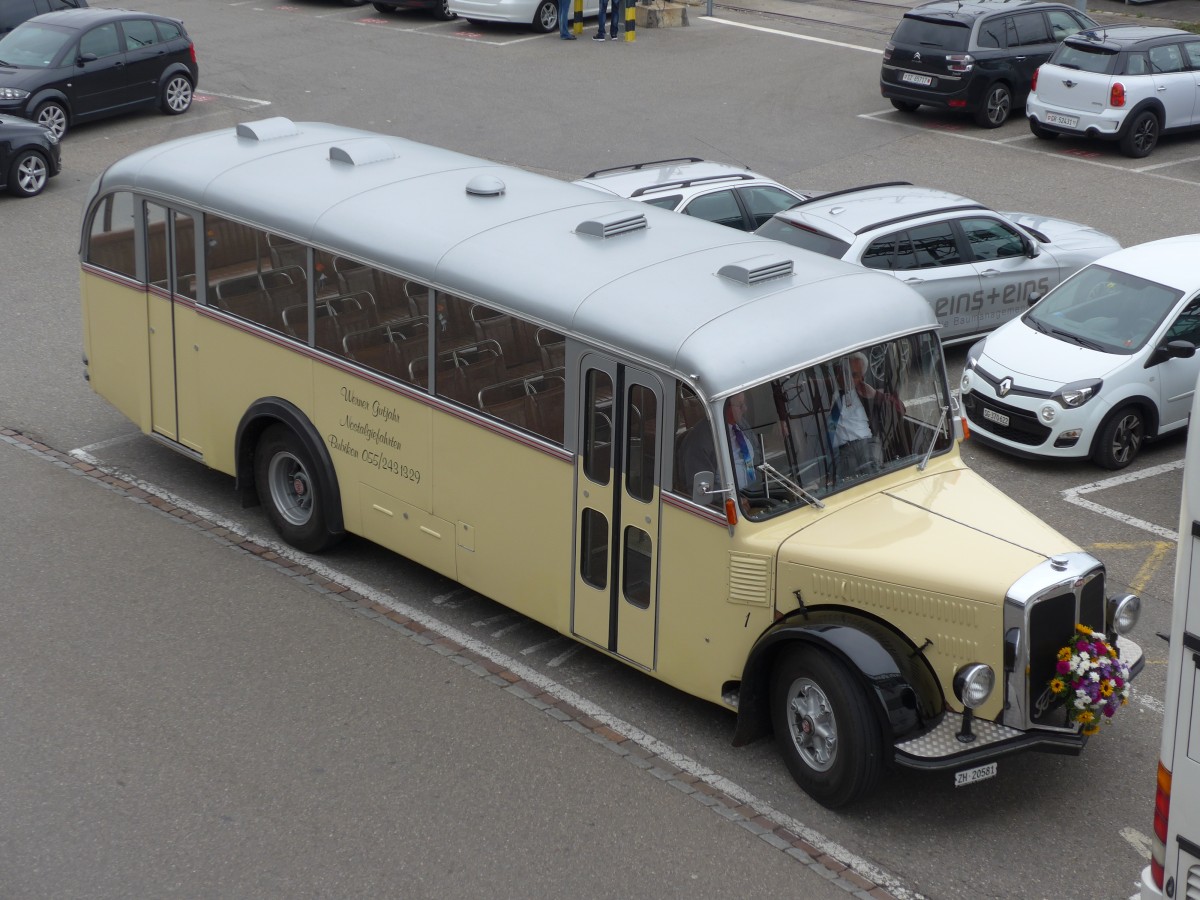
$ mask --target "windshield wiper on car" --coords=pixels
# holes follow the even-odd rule
[[[16,68],[17,67],[13,64],[3,60],[0,60],[0,66],[12,68]]]
[[[1043,324],[1035,317],[1031,315],[1024,320],[1027,324],[1031,324],[1035,329],[1045,334],[1049,334],[1051,330],[1049,327]]]
[[[1099,350],[1103,349],[1102,345],[1072,333],[1057,328],[1053,328],[1049,331],[1054,335],[1065,338],[1079,345],[1088,349]]]
[[[785,476],[768,463],[764,462],[756,466],[760,471],[786,488],[799,499],[821,509],[825,508],[823,502],[817,497],[806,490],[798,484]]]

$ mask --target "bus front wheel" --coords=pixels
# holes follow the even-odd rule
[[[834,809],[852,802],[872,790],[881,776],[883,753],[881,732],[871,712],[871,700],[852,673],[839,661],[826,653],[810,648],[798,648],[786,654],[776,666],[771,691],[771,708],[775,737],[789,770],[802,789],[825,807]]]
[[[330,535],[323,503],[324,491],[311,455],[297,436],[285,426],[273,425],[264,432],[259,441],[255,456],[255,483],[258,496],[276,530],[287,543],[303,551],[315,553],[327,549],[336,541],[336,535]]]

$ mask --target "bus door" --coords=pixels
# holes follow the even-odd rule
[[[660,503],[660,455],[657,442],[662,434],[662,384],[653,374],[589,353],[581,362],[576,471],[575,570],[572,615],[572,633],[651,670],[655,665],[657,612],[657,574]]]
[[[195,316],[182,317],[181,310],[192,310],[195,299],[196,285],[194,220],[191,215],[148,202],[145,206],[145,234],[148,289],[147,294],[151,422],[153,432],[199,451],[197,428],[199,424],[180,411],[180,382],[186,382],[192,358],[185,349],[189,344],[186,338],[195,323]]]

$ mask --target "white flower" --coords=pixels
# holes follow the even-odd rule
[[[1093,682],[1098,683],[1101,679],[1100,673],[1096,671],[1092,671],[1088,674],[1088,678]]]

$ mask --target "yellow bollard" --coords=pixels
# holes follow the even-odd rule
[[[582,34],[583,28],[583,0],[575,0],[574,4],[573,25],[573,33],[578,36]]]
[[[624,41],[633,43],[636,39],[636,0],[624,0],[625,6],[625,28]]]

